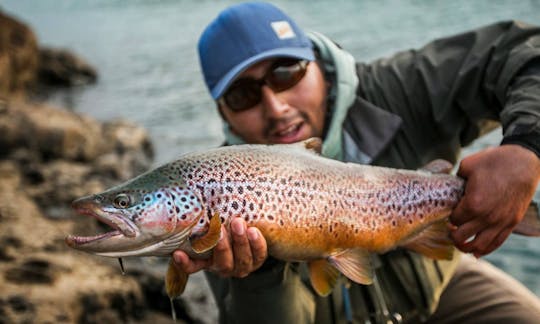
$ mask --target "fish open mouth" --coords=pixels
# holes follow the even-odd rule
[[[73,208],[78,214],[90,216],[95,218],[102,223],[107,225],[113,229],[105,233],[99,234],[92,236],[80,236],[70,235],[66,237],[65,242],[71,247],[84,249],[86,245],[92,245],[97,244],[102,241],[106,241],[113,238],[119,238],[123,237],[130,238],[137,236],[138,231],[136,226],[124,216],[104,211],[100,208],[87,201],[75,201],[73,204]]]

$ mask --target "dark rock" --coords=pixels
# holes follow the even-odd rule
[[[33,312],[35,308],[33,304],[28,301],[24,296],[20,295],[14,295],[16,296],[12,296],[8,297],[7,301],[10,306],[13,310],[13,311],[17,313],[28,312]]]
[[[42,260],[34,259],[25,261],[22,265],[10,268],[6,272],[4,276],[6,280],[14,283],[21,284],[50,284],[54,282],[55,278],[52,270],[51,264],[46,260]]]
[[[40,84],[44,85],[68,87],[95,83],[97,80],[97,73],[95,69],[81,58],[77,56],[68,50],[64,49],[40,48],[39,53],[38,80]]]
[[[21,95],[30,87],[35,83],[38,63],[38,49],[37,40],[32,30],[25,24],[0,11],[0,97],[12,95]]]

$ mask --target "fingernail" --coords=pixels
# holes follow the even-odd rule
[[[247,233],[249,241],[254,241],[258,239],[258,231],[257,229],[252,227],[253,228],[249,228]]]
[[[245,234],[245,228],[243,222],[235,221],[233,221],[231,225],[232,227],[232,229],[235,234],[240,236]]]

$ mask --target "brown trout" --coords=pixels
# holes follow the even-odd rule
[[[78,199],[72,205],[79,213],[92,216],[112,227],[114,231],[91,237],[68,236],[65,241],[71,247],[94,254],[111,257],[170,255],[176,249],[182,249],[194,258],[207,258],[220,237],[221,224],[228,225],[233,217],[243,217],[249,226],[256,226],[266,239],[269,254],[276,258],[289,261],[308,261],[312,286],[321,296],[330,293],[340,273],[359,284],[370,284],[373,276],[369,253],[382,253],[398,247],[405,247],[435,259],[451,259],[454,249],[448,235],[447,218],[462,196],[464,179],[441,172],[450,170],[449,162],[431,164],[425,170],[411,171],[345,163],[325,158],[316,153],[320,148],[320,139],[310,139],[301,143],[285,145],[241,145],[218,148],[203,152],[186,154],[176,161],[162,166],[102,193]],[[170,297],[178,296],[183,291],[187,276],[170,264],[166,279],[167,291]],[[540,226],[535,211],[528,219],[528,235],[540,235]]]

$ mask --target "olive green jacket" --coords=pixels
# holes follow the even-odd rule
[[[504,143],[516,143],[530,149],[540,155],[540,28],[517,22],[502,22],[447,38],[435,40],[418,50],[410,50],[367,64],[362,63],[347,65],[348,56],[319,33],[310,35],[324,62],[325,76],[333,85],[329,93],[331,113],[323,149],[326,155],[341,160],[400,168],[415,169],[436,158],[443,158],[455,163],[461,148],[491,128],[488,120],[501,122],[504,132]],[[304,267],[298,264],[282,262],[271,258],[257,271],[243,279],[224,279],[206,273],[220,309],[220,323],[346,323],[351,319],[355,322],[420,321],[426,319],[435,309],[441,292],[454,271],[458,258],[450,262],[436,262],[409,251],[397,250],[384,255],[374,256],[376,278],[373,285],[364,286],[342,282],[327,299],[317,296],[306,281]],[[350,69],[357,70],[351,77]]]

